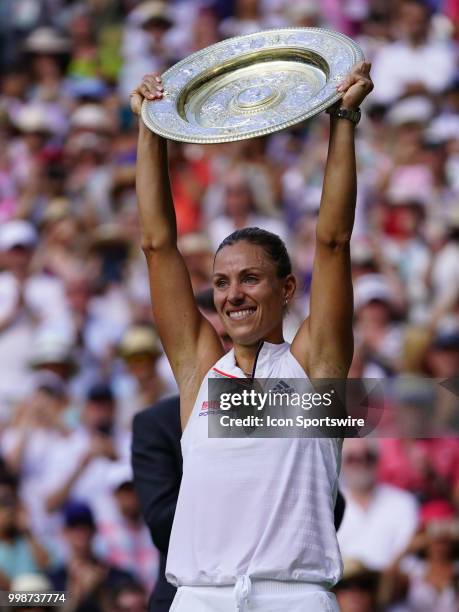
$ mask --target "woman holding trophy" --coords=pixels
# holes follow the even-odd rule
[[[338,87],[342,99],[330,110],[330,140],[316,233],[316,246],[310,298],[310,314],[300,327],[291,345],[284,341],[282,328],[284,315],[297,287],[285,246],[278,236],[254,227],[236,231],[223,241],[215,254],[213,277],[215,306],[234,348],[225,355],[217,334],[196,306],[187,269],[177,246],[176,222],[168,175],[166,140],[150,131],[140,119],[137,167],[137,191],[143,248],[148,266],[154,319],[180,391],[182,428],[183,478],[169,548],[166,577],[179,588],[171,610],[175,612],[320,612],[339,610],[331,588],[341,577],[342,565],[333,516],[340,462],[341,440],[335,438],[245,439],[209,439],[204,403],[207,399],[208,379],[213,377],[306,378],[346,378],[353,356],[353,294],[351,278],[350,247],[356,200],[355,126],[360,117],[359,106],[372,88],[369,63],[358,62]],[[143,100],[161,100],[164,92],[160,75],[147,75],[131,96],[132,111],[139,115]]]

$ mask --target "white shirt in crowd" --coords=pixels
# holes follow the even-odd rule
[[[54,447],[60,444],[65,444],[68,439],[65,435],[55,430],[40,427],[33,430],[33,435],[27,435],[27,440],[22,457],[21,467],[20,496],[27,510],[31,526],[35,534],[44,538],[47,532],[43,530],[46,522],[46,514],[43,503],[43,480],[48,475],[45,469],[49,466],[48,458]],[[17,428],[7,427],[0,439],[0,452],[5,456],[13,452],[20,441],[21,432]]]
[[[431,280],[436,306],[453,300],[459,295],[459,268],[457,264],[459,260],[459,244],[451,241],[446,243],[444,247],[438,252],[434,259],[431,272]]]
[[[120,465],[130,465],[130,447],[131,437],[130,433],[124,430],[117,430],[113,436],[115,449],[118,455],[118,461],[113,461],[105,457],[95,457],[84,469],[71,490],[70,497],[78,499],[92,505],[98,497],[108,492],[111,471],[120,469]],[[48,475],[48,479],[43,482],[43,491],[50,495],[62,487],[80,463],[90,447],[91,439],[87,430],[80,426],[70,436],[55,444],[52,450],[47,457],[49,463],[47,468],[44,472]]]
[[[338,532],[338,540],[343,558],[351,558],[360,560],[366,567],[375,570],[381,570],[389,565],[407,546],[417,528],[418,516],[417,504],[414,497],[409,493],[395,487],[381,484],[376,486],[373,497],[368,507],[364,508],[354,500],[351,493],[344,491],[346,502],[346,508],[342,524]]]
[[[396,608],[397,612],[457,612],[458,606],[457,594],[452,584],[449,585],[440,590],[426,580],[429,568],[427,562],[414,556],[407,556],[401,562],[401,571],[408,577],[409,581],[408,591],[406,601]],[[457,561],[454,566],[454,574],[456,581],[459,576],[459,564]]]
[[[378,102],[384,104],[390,104],[402,95],[407,85],[419,82],[425,85],[427,89],[433,93],[438,93],[445,89],[454,76],[455,70],[455,55],[451,47],[441,42],[428,42],[415,48],[405,41],[397,41],[382,48],[376,56],[373,63],[372,76],[375,87],[372,96],[373,102]]]
[[[30,276],[25,282],[23,289],[23,302],[26,309],[19,309],[20,295],[20,287],[16,278],[11,272],[0,272],[0,324],[13,319],[0,333],[0,369],[5,375],[0,378],[0,420],[8,419],[14,403],[21,400],[30,392],[32,379],[29,364],[33,342],[39,329],[51,330],[66,337],[71,336],[73,329],[65,297],[63,283],[58,279],[41,274]]]

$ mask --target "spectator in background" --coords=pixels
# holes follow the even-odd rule
[[[417,503],[412,495],[398,488],[378,483],[377,478],[378,451],[376,441],[361,439],[346,439],[343,448],[342,469],[343,489],[346,501],[346,509],[342,526],[338,533],[338,539],[343,558],[352,558],[360,561],[369,569],[379,571],[389,566],[406,547],[416,529],[417,523]]]
[[[426,306],[428,294],[427,281],[431,255],[422,231],[423,226],[426,216],[425,204],[418,200],[405,199],[401,193],[399,199],[394,198],[385,206],[386,222],[391,229],[390,234],[384,237],[385,258],[394,269],[397,278],[401,281],[402,287],[398,294],[405,298],[405,304],[409,304],[410,310],[408,314],[410,319],[425,321],[426,317]],[[427,190],[420,174],[414,171],[414,175],[408,181],[420,183],[419,190]]]
[[[70,499],[75,498],[86,502],[94,507],[109,487],[108,483],[110,472],[129,462],[129,451],[130,437],[128,433],[115,425],[116,405],[112,390],[107,384],[97,383],[89,389],[85,405],[81,415],[81,424],[69,437],[54,446],[48,457],[47,476],[42,483],[47,511],[52,513],[62,508]],[[65,463],[61,460],[65,456]]]
[[[157,580],[158,575],[159,559],[158,551],[152,544],[148,528],[142,518],[139,500],[134,486],[131,468],[123,468],[110,476],[110,493],[103,505],[99,504],[96,520],[101,554],[106,562],[117,568],[131,573],[143,586],[146,591],[151,592]]]
[[[431,314],[431,320],[433,324],[437,324],[441,318],[450,318],[452,322],[457,321],[457,311],[459,299],[459,274],[457,263],[459,256],[459,207],[456,206],[448,215],[444,242],[441,248],[434,256],[431,269],[430,280],[434,298]]]
[[[42,105],[43,109],[49,113],[52,124],[61,132],[66,126],[63,104],[66,100],[64,75],[69,59],[71,47],[70,40],[55,29],[48,26],[36,29],[27,37],[24,44],[25,58],[29,71],[29,78],[32,84],[30,96],[33,101]]]
[[[440,94],[448,85],[454,76],[455,64],[455,57],[452,45],[442,41],[431,40],[431,19],[430,10],[426,3],[419,0],[401,0],[398,4],[398,9],[393,29],[396,40],[380,49],[374,59],[373,71],[375,87],[372,101],[387,104],[393,103],[398,97],[423,94]]]
[[[127,368],[127,373],[122,376],[117,376],[114,381],[114,387],[120,402],[119,421],[121,426],[130,430],[134,415],[149,405],[153,404],[170,389],[158,370],[158,360],[162,353],[161,343],[153,326],[145,324],[133,326],[127,329],[120,342],[118,350]]]
[[[293,4],[287,1],[284,4],[284,10],[288,18],[287,21],[292,23],[293,26],[298,27],[320,27],[321,13],[319,3],[314,0],[299,0]]]
[[[74,11],[68,23],[68,28],[71,40],[72,55],[70,63],[67,69],[67,73],[70,78],[78,79],[81,78],[96,78],[100,73],[100,67],[97,43],[95,32],[94,23],[91,17],[90,10],[83,5],[85,4],[79,4]]]
[[[30,312],[36,323],[64,332],[70,332],[71,328],[66,307],[64,289],[62,281],[58,278],[41,273],[34,273],[32,266],[32,261],[38,241],[37,231],[31,223],[21,220],[12,220],[3,224],[0,230],[0,251],[1,263],[3,270],[0,274],[0,285],[3,295],[3,305],[4,311],[1,324],[2,328],[6,329],[13,318],[17,317],[21,306],[26,307]]]
[[[220,25],[220,31],[224,38],[253,33],[259,31],[263,26],[263,15],[260,0],[235,0],[234,5],[234,15],[223,20]]]
[[[36,334],[33,348],[30,353],[30,359],[29,364],[30,368],[38,373],[45,372],[51,372],[57,376],[66,383],[70,382],[77,366],[73,349],[73,345],[70,338],[62,334],[56,333],[52,330],[43,329]]]
[[[112,590],[109,606],[107,612],[147,612],[147,597],[144,589],[138,582],[131,581],[120,585],[120,586]]]
[[[357,278],[354,285],[356,342],[353,365],[355,376],[379,378],[394,373],[397,369],[402,339],[400,326],[396,321],[396,311],[395,298],[387,279],[384,275],[377,273],[363,275]]]
[[[335,595],[341,612],[375,612],[377,609],[377,593],[379,576],[377,572],[371,571],[367,568],[359,561],[352,559],[344,559],[344,569],[342,579],[334,588]]]
[[[216,250],[223,239],[234,231],[246,227],[258,227],[272,232],[278,235],[284,240],[287,238],[284,224],[279,220],[263,215],[257,213],[254,195],[251,186],[249,182],[241,170],[235,170],[226,178],[225,185],[225,194],[224,215],[221,216],[210,222],[208,231],[214,250]]]
[[[72,215],[70,202],[65,198],[51,198],[46,205],[40,220],[41,240],[37,250],[34,265],[37,269],[50,275],[62,279],[65,283],[77,275],[82,269],[81,254],[79,235],[81,226],[79,219]]]
[[[32,269],[32,259],[38,239],[37,231],[31,223],[21,220],[12,220],[3,224],[0,229],[0,296],[0,366],[3,372],[8,372],[8,376],[2,376],[0,384],[0,400],[3,411],[11,409],[11,403],[22,399],[30,389],[31,378],[28,366],[35,336],[38,326],[52,328],[66,334],[71,330],[61,280],[42,274],[33,274]]]
[[[422,503],[433,500],[442,499],[458,504],[459,500],[459,441],[456,437],[436,438],[431,426],[436,399],[436,390],[429,380],[416,379],[401,379],[394,384],[393,399],[395,406],[394,414],[399,415],[401,438],[386,438],[381,440],[378,473],[380,481],[410,491]]]
[[[0,581],[3,590],[10,590],[10,581],[21,574],[39,572],[47,568],[49,561],[48,553],[35,537],[29,528],[26,509],[20,505],[17,488],[17,480],[3,471],[0,475]]]
[[[207,7],[205,3],[199,8],[192,30],[192,35],[189,48],[187,55],[205,48],[210,45],[219,42],[220,38],[218,28],[220,27],[215,9],[210,2]]]
[[[177,218],[177,229],[179,236],[197,231],[202,224],[201,211],[201,200],[210,181],[209,160],[203,155],[193,156],[186,152],[190,151],[176,143],[172,142],[170,148],[170,159],[169,163],[171,182],[171,186]]]
[[[407,548],[384,574],[382,582],[382,602],[386,605],[401,601],[402,609],[408,612],[457,612],[457,586],[459,579],[459,523],[454,508],[445,501],[434,501],[426,504],[421,511],[421,529],[414,537]]]
[[[105,563],[93,553],[93,542],[96,531],[96,526],[92,512],[86,504],[77,501],[73,501],[68,503],[65,509],[65,524],[64,535],[69,551],[68,561],[63,565],[57,567],[48,573],[53,590],[62,591],[72,594],[67,608],[72,612],[104,612],[109,591],[124,582],[129,582],[134,579],[130,574]]]
[[[160,0],[148,0],[136,4],[128,15],[122,43],[122,54],[125,61],[121,72],[119,88],[123,99],[127,99],[130,93],[144,74],[152,70],[163,71],[173,62],[173,58],[169,56],[170,47],[167,43],[166,35],[174,23],[169,4]]]
[[[33,346],[30,350],[30,360],[28,364],[30,369],[38,374],[51,372],[59,377],[66,385],[68,396],[68,401],[63,413],[64,420],[69,428],[74,429],[79,421],[80,409],[79,402],[81,397],[85,395],[88,384],[85,379],[86,374],[84,361],[78,359],[73,341],[73,337],[53,330],[45,329],[37,331],[33,339]]]
[[[441,330],[436,333],[427,349],[427,353],[425,359],[426,373],[433,378],[442,379],[457,377],[459,374],[459,328]]]
[[[20,496],[23,504],[27,507],[34,533],[43,536],[42,526],[45,522],[43,514],[42,484],[47,475],[46,469],[48,455],[55,445],[65,441],[70,433],[64,421],[64,412],[68,401],[66,385],[58,375],[51,372],[42,372],[35,378],[35,389],[31,395],[18,405],[10,425],[1,436],[1,450],[8,468],[18,479]]]

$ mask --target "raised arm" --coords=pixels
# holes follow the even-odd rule
[[[142,247],[147,260],[154,320],[180,390],[182,401],[182,424],[185,424],[204,374],[224,353],[219,338],[207,320],[200,313],[195,302],[188,271],[177,247],[176,219],[169,182],[166,141],[149,130],[140,118],[136,175],[137,198],[140,220]],[[131,97],[131,107],[134,113],[140,114],[143,97],[152,100],[161,99],[164,92],[159,75],[147,75]]]
[[[354,221],[356,198],[356,168],[354,138],[355,126],[350,120],[331,117],[329,148],[316,233],[316,248],[313,269],[310,300],[310,314],[300,328],[292,344],[292,352],[305,369],[310,377],[342,378],[347,376],[353,353],[353,334],[352,330],[353,308],[353,295],[350,259],[350,242]],[[345,93],[338,106],[351,110],[356,110],[373,87],[369,74],[370,64],[362,62],[355,66],[338,89]]]

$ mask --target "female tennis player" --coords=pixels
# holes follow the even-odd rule
[[[340,579],[342,564],[334,526],[334,511],[342,441],[333,439],[209,439],[207,423],[207,380],[212,377],[305,378],[346,378],[353,354],[353,298],[349,250],[356,200],[356,171],[354,136],[359,106],[372,88],[369,63],[358,63],[338,88],[344,96],[331,113],[330,141],[316,235],[309,317],[302,323],[291,345],[284,341],[282,328],[285,311],[297,287],[285,246],[276,235],[253,227],[237,231],[223,241],[216,253],[214,265],[214,301],[221,320],[233,342],[233,349],[225,355],[216,331],[200,313],[195,302],[188,272],[177,246],[176,222],[168,175],[166,141],[153,133],[140,121],[137,168],[137,190],[143,248],[148,266],[154,319],[181,393],[183,478],[171,536],[166,574],[169,581],[179,587],[170,611],[177,612],[322,612],[339,610],[329,589]],[[131,96],[132,110],[139,115],[142,101],[161,99],[164,91],[160,75],[147,75]]]

